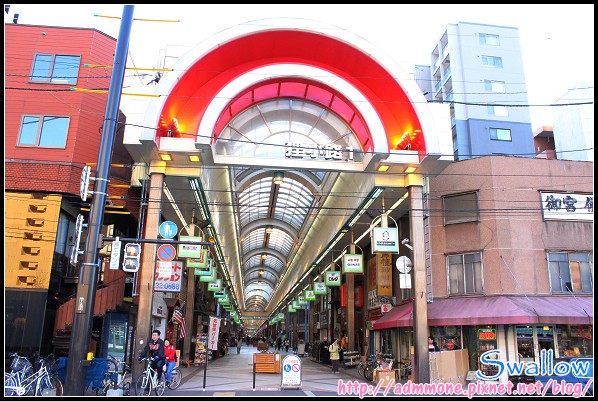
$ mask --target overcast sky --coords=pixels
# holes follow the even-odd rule
[[[155,22],[136,20],[132,26],[129,49],[137,68],[159,67],[159,58],[167,51],[188,49],[216,33],[239,23],[266,18],[288,17],[321,21],[349,31],[365,39],[400,63],[430,65],[430,52],[449,23],[468,22],[518,27],[530,105],[545,105],[553,103],[570,88],[577,84],[588,84],[593,87],[594,77],[594,4],[568,5],[526,5],[504,4],[470,5],[402,5],[380,4],[369,5],[309,4],[251,5],[247,4],[159,5],[136,4],[133,16],[138,19],[180,20],[180,22]],[[41,5],[14,4],[5,15],[5,23],[11,23],[15,13],[19,14],[18,24],[27,24],[95,28],[118,39],[120,19],[93,16],[98,15],[122,17],[123,4]],[[551,125],[553,107],[530,107],[533,131],[543,125]]]

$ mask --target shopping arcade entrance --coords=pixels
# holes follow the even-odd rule
[[[135,174],[148,184],[149,204],[158,206],[145,227],[144,237],[157,236],[157,227],[163,219],[189,224],[193,217],[216,240],[218,266],[241,317],[251,316],[246,325],[258,326],[301,289],[307,277],[330,249],[341,250],[364,232],[374,218],[395,206],[392,217],[396,220],[409,210],[422,211],[424,177],[441,171],[452,159],[449,121],[440,124],[434,117],[446,116],[446,105],[428,104],[413,81],[369,44],[345,32],[324,34],[316,28],[277,27],[281,22],[275,22],[276,29],[255,25],[235,27],[216,36],[181,59],[172,73],[165,74],[155,91],[168,95],[152,101],[147,108],[145,129],[139,132],[139,140],[124,141],[126,147],[138,163]],[[416,257],[424,253],[422,235],[410,235]],[[143,266],[153,266],[151,245],[145,255]],[[140,299],[140,317],[147,300],[142,293]],[[423,216],[409,226],[423,226]],[[171,161],[161,161],[162,155],[169,155]],[[280,185],[274,183],[274,177],[283,179]],[[416,196],[406,195],[416,187]],[[415,173],[405,173],[408,167],[415,169]],[[240,49],[252,48],[251,54]]]

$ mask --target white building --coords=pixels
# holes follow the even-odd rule
[[[520,107],[528,104],[527,94],[518,29],[511,27],[460,22],[456,24],[449,24],[446,30],[440,37],[431,54],[431,68],[427,66],[416,66],[416,79],[422,91],[429,101],[442,102],[451,102],[451,113],[454,153],[456,161],[484,155],[503,154],[535,157],[530,115],[528,107]]]
[[[569,106],[563,106],[555,107],[554,121],[553,126],[555,148],[558,159],[584,161],[594,161],[594,94],[593,85],[575,85],[554,103],[561,104],[566,104]]]

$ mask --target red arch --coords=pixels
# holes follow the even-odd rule
[[[241,112],[254,105],[263,101],[282,97],[287,98],[304,99],[320,105],[334,112],[349,125],[361,144],[364,151],[369,151],[373,149],[373,142],[368,128],[362,115],[346,97],[327,85],[307,79],[286,77],[266,80],[258,83],[237,95],[226,107],[218,118],[213,131],[214,140],[228,123],[233,118]]]
[[[362,51],[342,41],[317,33],[285,29],[276,29],[248,34],[219,45],[202,57],[183,74],[172,90],[164,104],[162,114],[166,123],[177,117],[181,132],[195,134],[198,130],[199,124],[212,99],[225,86],[234,79],[259,67],[281,63],[293,63],[317,67],[339,76],[359,90],[370,103],[380,118],[388,139],[390,149],[396,149],[405,132],[413,133],[417,130],[421,131],[421,124],[409,99],[395,78],[378,63]],[[411,139],[411,149],[426,152],[422,134]],[[372,143],[362,143],[366,150]]]

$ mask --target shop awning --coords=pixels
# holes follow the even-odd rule
[[[547,296],[545,297],[530,297],[531,304],[538,315],[539,323],[564,324],[593,324],[594,301],[593,296]]]
[[[412,310],[412,303],[411,302],[393,307],[390,312],[387,313],[373,323],[373,329],[378,330],[399,327],[407,327],[412,325],[412,321],[410,317]],[[407,324],[401,325],[402,326],[397,325],[402,318],[407,321]]]
[[[593,324],[593,297],[585,296],[486,296],[482,297],[452,298],[438,299],[428,305],[428,326],[463,325],[525,324]],[[373,329],[377,330],[400,327],[411,327],[413,323],[412,303],[407,303],[394,308],[390,312],[374,323]]]

